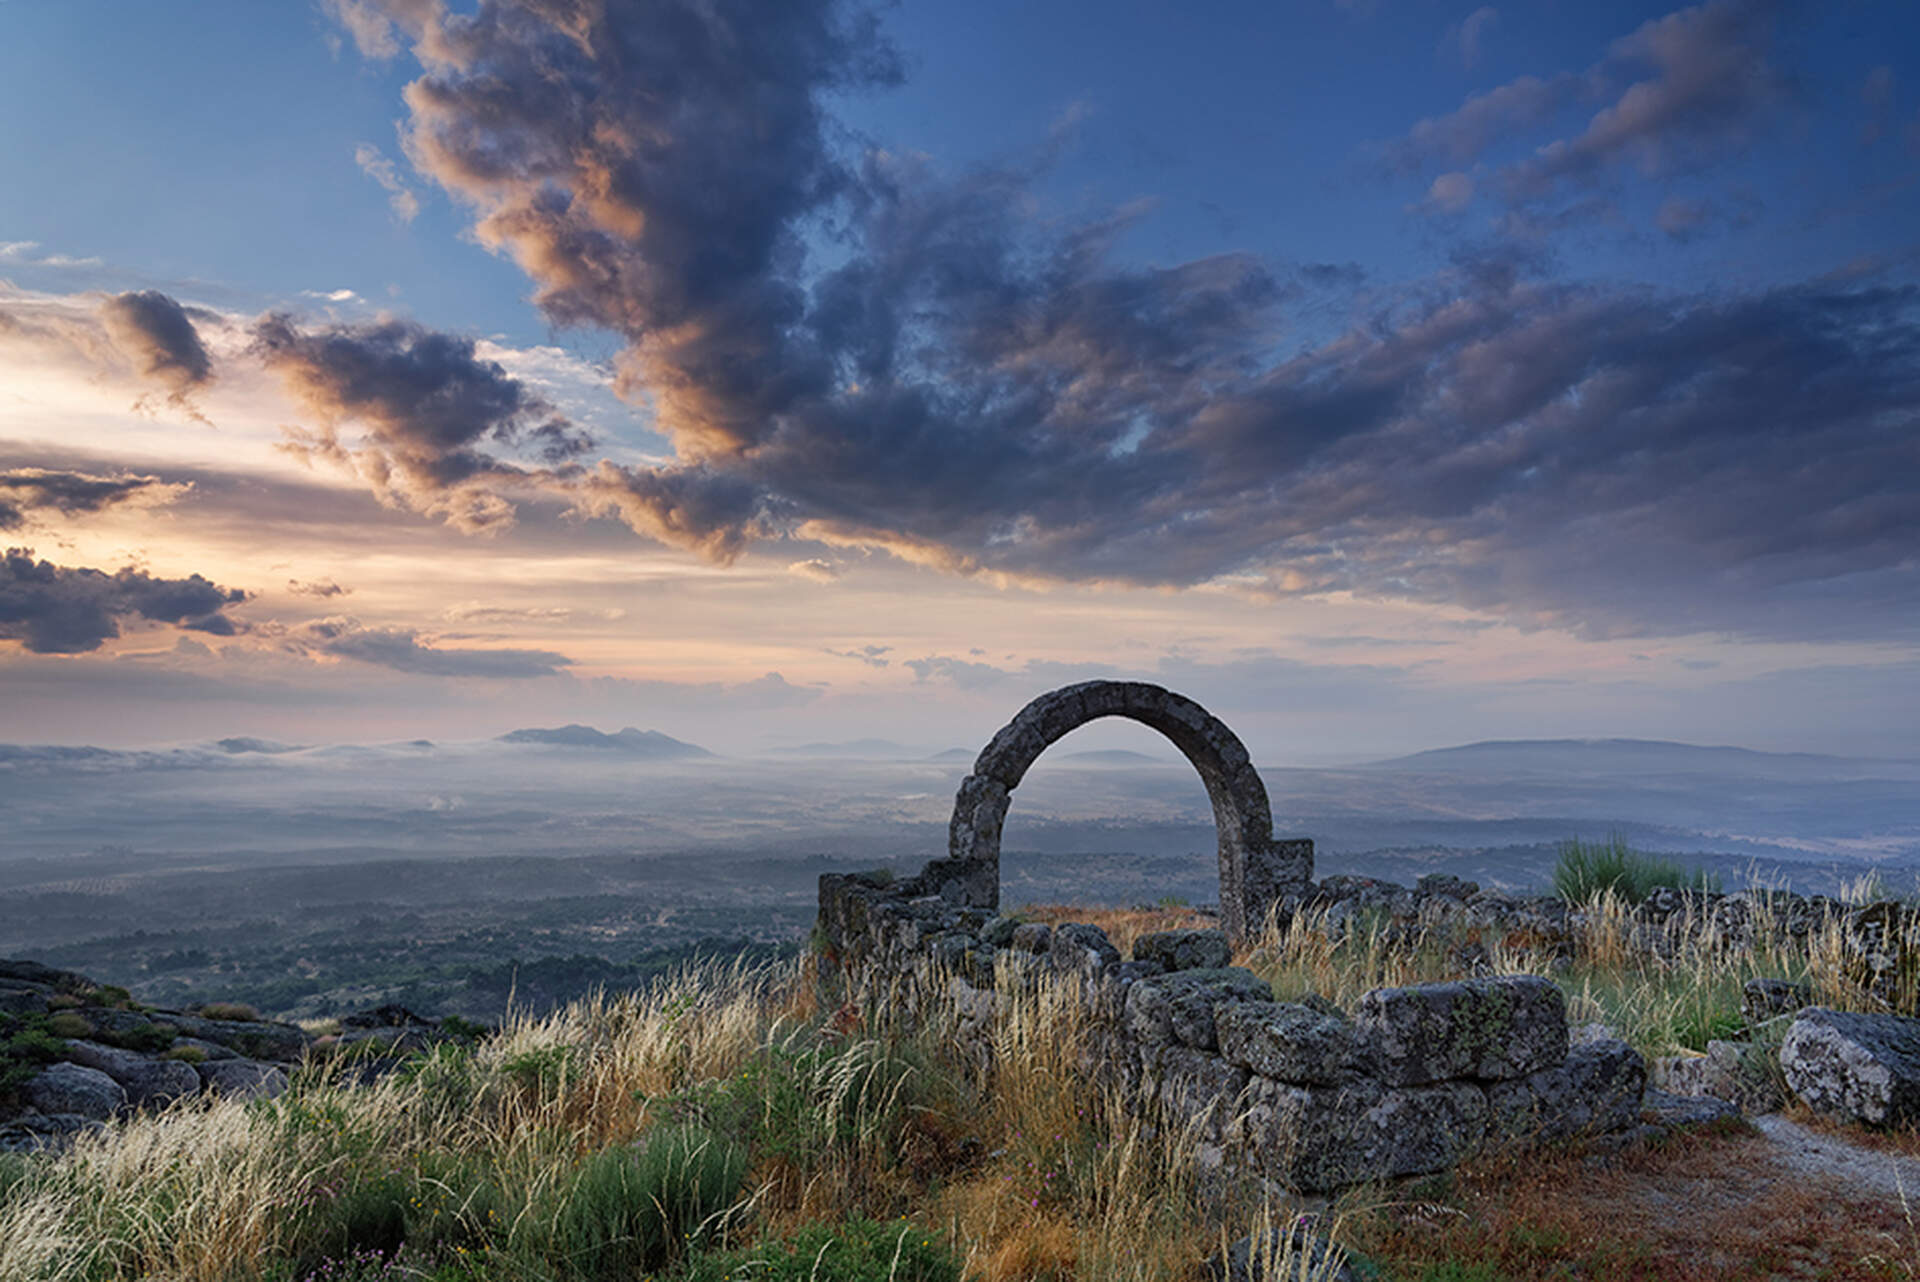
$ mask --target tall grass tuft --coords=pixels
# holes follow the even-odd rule
[[[1562,843],[1552,878],[1555,891],[1570,904],[1584,904],[1605,891],[1623,896],[1633,903],[1641,903],[1658,887],[1707,891],[1720,890],[1718,878],[1703,870],[1690,872],[1675,862],[1633,850],[1617,832],[1604,843],[1586,842],[1574,837]]]

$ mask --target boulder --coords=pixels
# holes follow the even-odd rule
[[[1225,968],[1231,959],[1231,950],[1224,933],[1216,930],[1185,929],[1150,933],[1137,938],[1133,948],[1134,959],[1159,962],[1166,971]]]
[[[1046,922],[1023,922],[1016,925],[1010,934],[1009,946],[1019,951],[1031,954],[1044,954],[1049,952],[1052,944],[1052,927]]]
[[[1788,1030],[1779,1055],[1788,1087],[1814,1110],[1840,1120],[1875,1126],[1894,1126],[1920,1120],[1920,1019],[1896,1015],[1844,1012],[1813,1006],[1802,1011]]]
[[[25,1153],[59,1151],[69,1146],[76,1135],[102,1129],[105,1124],[102,1120],[75,1114],[27,1114],[0,1125],[0,1152],[18,1152]]]
[[[1250,972],[1236,967],[1179,971],[1135,981],[1125,998],[1125,1025],[1144,1047],[1175,1043],[1204,1050],[1218,1048],[1215,1008],[1248,1001],[1272,1002],[1271,986]]]
[[[1466,1077],[1496,1080],[1519,1078],[1563,1062],[1569,1049],[1565,996],[1553,983],[1539,976],[1515,975],[1373,990],[1362,997],[1354,1020],[1383,1081],[1393,1085],[1413,1085]]]
[[[1352,1023],[1337,1014],[1328,1014],[1307,1005],[1256,1001],[1230,1004],[1217,1008],[1213,1014],[1222,1057],[1264,1078],[1295,1085],[1334,1085],[1354,1078],[1359,1073],[1362,1044]]]
[[[297,1026],[268,1021],[215,1020],[173,1012],[155,1012],[158,1017],[184,1035],[226,1046],[245,1058],[293,1063],[303,1057],[309,1043],[308,1035]]]
[[[228,1059],[207,1062],[193,1066],[206,1091],[237,1099],[274,1098],[283,1093],[289,1083],[286,1071],[277,1065],[244,1059]]]
[[[1249,1140],[1267,1172],[1302,1192],[1326,1192],[1370,1180],[1436,1172],[1451,1168],[1480,1148],[1486,1138],[1488,1109],[1486,1093],[1472,1083],[1452,1082],[1429,1086],[1394,1088],[1368,1078],[1333,1087],[1289,1086],[1253,1078],[1245,1122]]]
[[[1048,951],[1056,970],[1086,979],[1094,978],[1120,964],[1119,953],[1102,929],[1088,924],[1064,923],[1052,931]]]
[[[1706,1053],[1661,1060],[1654,1075],[1660,1088],[1674,1095],[1697,1097],[1709,1096],[1726,1101],[1746,1115],[1763,1115],[1782,1109],[1786,1101],[1780,1078],[1777,1048],[1765,1044],[1710,1040]]]
[[[1750,1025],[1758,1025],[1782,1015],[1794,1014],[1812,1003],[1812,994],[1809,985],[1790,981],[1783,978],[1756,978],[1747,981],[1743,987],[1741,1007],[1743,1019]]]
[[[106,1073],[125,1090],[130,1107],[158,1106],[199,1093],[201,1081],[190,1064],[165,1058],[158,1059],[119,1048],[82,1040],[68,1042],[65,1054],[69,1061]]]
[[[1648,1076],[1644,1058],[1622,1040],[1592,1040],[1572,1049],[1561,1064],[1512,1080],[1496,1082],[1487,1087],[1489,1135],[1501,1141],[1548,1142],[1627,1130],[1637,1123]]]
[[[51,990],[37,985],[0,981],[0,1013],[21,1016],[44,1014],[49,1010],[48,1000]]]
[[[1446,897],[1464,902],[1480,892],[1480,884],[1448,874],[1434,873],[1421,876],[1416,881],[1416,892],[1423,896]]]
[[[104,1121],[111,1118],[126,1107],[128,1102],[126,1091],[110,1076],[100,1070],[73,1063],[62,1062],[50,1065],[25,1083],[22,1094],[27,1104],[40,1113],[50,1115],[63,1114]]]

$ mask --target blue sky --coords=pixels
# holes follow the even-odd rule
[[[505,5],[372,0],[272,5],[0,4],[0,378],[0,516],[24,557],[0,584],[0,682],[37,690],[12,738],[484,730],[556,713],[630,720],[742,747],[881,730],[907,699],[956,733],[992,723],[1055,676],[1184,674],[1281,726],[1280,690],[1355,690],[1371,713],[1317,715],[1330,752],[1397,751],[1482,735],[1614,733],[1884,752],[1911,747],[1920,506],[1916,253],[1920,238],[1920,11],[1908,4],[1219,4],[1197,17],[1143,4],[716,4],[697,22],[673,0],[560,4],[570,28]]]

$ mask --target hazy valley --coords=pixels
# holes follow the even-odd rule
[[[314,1015],[392,999],[485,1017],[514,999],[540,1007],[592,986],[634,983],[699,951],[794,949],[807,936],[819,873],[888,865],[910,870],[942,848],[950,801],[972,753],[876,742],[813,745],[776,757],[729,760],[645,731],[609,736],[573,727],[470,743],[299,747],[242,739],[159,750],[0,747],[0,955],[30,956],[126,985],[150,1001],[238,998],[283,1015]],[[1436,869],[1514,888],[1544,884],[1558,841],[1620,832],[1639,848],[1685,855],[1737,886],[1752,878],[1823,892],[1876,870],[1890,888],[1909,889],[1920,866],[1920,763],[1748,752],[1629,741],[1481,744],[1342,768],[1265,770],[1279,832],[1315,838],[1320,875],[1349,872],[1407,881]],[[1006,903],[1209,901],[1216,895],[1211,814],[1198,776],[1152,735],[1129,726],[1059,744],[1019,789],[1006,832],[1003,892]]]

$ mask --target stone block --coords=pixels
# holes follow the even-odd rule
[[[1896,1126],[1920,1120],[1920,1019],[1888,1014],[1843,1012],[1812,1006],[1800,1012],[1789,1029],[1781,1049],[1781,1063],[1789,1088],[1813,1109],[1840,1120],[1878,1127]]]
[[[1471,1083],[1453,1082],[1429,1086],[1394,1088],[1368,1077],[1335,1087],[1291,1086],[1253,1078],[1245,1120],[1247,1137],[1266,1172],[1301,1192],[1329,1192],[1364,1181],[1435,1172],[1451,1168],[1481,1147],[1487,1135],[1487,1094]]]
[[[1051,949],[1053,933],[1052,926],[1043,922],[1024,922],[1016,925],[1010,936],[1010,947],[1019,951],[1034,954],[1048,953]]]
[[[1353,1024],[1341,1016],[1328,1014],[1305,1005],[1267,1002],[1244,1002],[1220,1006],[1214,1013],[1217,1038],[1223,1057],[1259,1076],[1279,1082],[1300,1085],[1333,1085],[1353,1079],[1360,1071],[1362,1044]]]
[[[1192,1122],[1209,1138],[1220,1138],[1237,1118],[1250,1077],[1247,1071],[1212,1054],[1184,1046],[1167,1046],[1141,1056],[1146,1075],[1161,1109],[1183,1126]]]
[[[1049,947],[1049,954],[1057,971],[1087,979],[1095,978],[1120,963],[1119,953],[1102,929],[1088,924],[1064,923],[1052,931]]]
[[[1522,975],[1494,977],[1375,990],[1362,997],[1354,1020],[1367,1044],[1373,1070],[1391,1085],[1412,1085],[1458,1078],[1497,1080],[1518,1078],[1561,1063],[1569,1052],[1565,994],[1543,977]]]
[[[1812,994],[1809,985],[1780,978],[1756,978],[1747,981],[1743,986],[1741,1007],[1743,1019],[1750,1025],[1758,1025],[1780,1016],[1795,1014],[1812,1003]]]
[[[1726,1101],[1749,1116],[1778,1112],[1786,1103],[1778,1065],[1778,1048],[1763,1044],[1710,1040],[1706,1053],[1661,1060],[1653,1074],[1659,1088],[1678,1096],[1713,1097]]]
[[[1647,1078],[1645,1059],[1624,1042],[1610,1039],[1586,1042],[1572,1050],[1561,1064],[1516,1079],[1495,1082],[1487,1087],[1490,1137],[1506,1142],[1546,1142],[1622,1131],[1637,1124]]]
[[[1136,960],[1159,962],[1166,971],[1224,968],[1231,960],[1231,950],[1224,932],[1216,930],[1184,929],[1150,933],[1139,937],[1134,944],[1133,953]]]
[[[1271,986],[1248,971],[1237,968],[1178,971],[1137,981],[1126,996],[1125,1013],[1127,1028],[1144,1045],[1159,1045],[1173,1042],[1204,1050],[1218,1049],[1215,1008],[1251,1001],[1272,1002]]]

